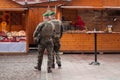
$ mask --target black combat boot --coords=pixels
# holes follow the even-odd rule
[[[58,68],[61,68],[61,64],[58,64]]]
[[[41,70],[42,69],[37,66],[34,67],[34,68],[39,70],[40,72]]]
[[[52,71],[50,67],[47,68],[48,73],[51,73]]]

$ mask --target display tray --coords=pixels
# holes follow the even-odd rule
[[[17,42],[26,41],[26,36],[16,36],[10,37],[4,36],[0,36],[0,42]]]
[[[22,41],[18,42],[0,42],[0,52],[22,52],[22,53],[26,52],[26,42],[25,41]]]

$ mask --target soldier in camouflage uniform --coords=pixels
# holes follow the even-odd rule
[[[55,16],[55,12],[51,12],[53,11],[49,12],[49,16],[50,20],[55,26],[55,30],[53,39],[54,45],[54,50],[56,57],[56,63],[57,63],[59,68],[61,68],[61,60],[59,52],[60,46],[60,38],[62,37],[63,29],[62,22],[61,21],[56,19]],[[53,62],[52,67],[55,68],[54,60],[55,62],[54,57],[54,55],[53,58]]]
[[[48,21],[49,20],[49,16],[48,18],[49,14],[48,13],[44,13],[46,14],[43,14],[43,19],[44,21],[38,25],[35,31],[34,32],[33,36],[35,41],[38,45],[38,51],[39,53],[38,58],[38,63],[36,67],[35,65],[35,69],[41,70],[41,67],[43,58],[44,50],[46,49],[48,53],[48,57],[47,68],[48,73],[52,72],[51,68],[53,63],[52,64],[53,59],[52,55],[53,57],[53,50],[54,46],[52,36],[53,36],[54,28],[55,28],[53,24]]]

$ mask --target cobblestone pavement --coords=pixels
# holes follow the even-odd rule
[[[62,61],[62,69],[58,69],[56,64],[56,68],[52,70],[54,71],[51,73],[47,73],[46,67],[47,63],[47,55],[44,55],[43,65],[42,66],[42,70],[41,72],[34,69],[35,64],[36,66],[37,60],[37,54],[30,54],[26,55],[18,55],[0,56],[0,80],[120,80],[120,54],[106,54],[98,55],[98,62],[102,63],[98,66],[94,65],[90,65],[88,64],[94,60],[94,55],[92,54],[65,54],[61,55]]]

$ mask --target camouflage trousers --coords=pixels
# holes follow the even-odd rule
[[[38,60],[38,66],[37,64],[38,68],[41,68],[43,58],[44,50],[46,49],[48,53],[48,57],[47,66],[49,68],[51,68],[53,63],[53,56],[52,58],[53,54],[53,50],[54,46],[52,38],[48,38],[48,39],[43,38],[43,40],[42,38],[38,45],[38,53],[39,51]]]
[[[60,42],[59,38],[55,38],[53,39],[54,45],[54,50],[53,54],[54,52],[53,61],[53,65],[55,61],[54,59],[54,56],[56,56],[56,63],[59,65],[61,65],[61,60],[59,52],[60,46]]]

